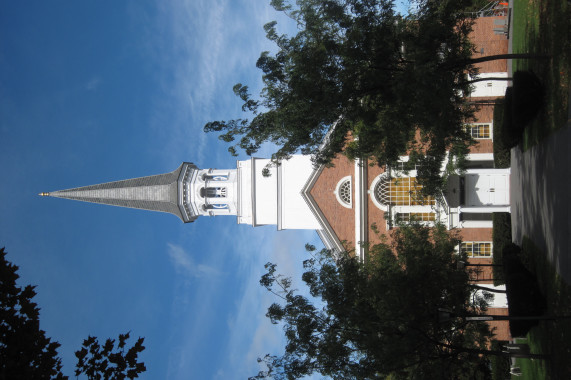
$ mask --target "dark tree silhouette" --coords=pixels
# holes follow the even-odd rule
[[[36,294],[34,286],[28,285],[22,288],[15,283],[19,277],[17,273],[18,267],[6,260],[6,253],[4,247],[0,251],[0,380],[27,379],[69,379],[61,373],[62,363],[57,351],[60,344],[46,337],[45,332],[40,329],[39,308],[32,300]],[[132,347],[126,348],[126,342],[129,338],[129,333],[119,335],[117,348],[115,348],[115,340],[107,339],[104,345],[100,346],[96,338],[90,337],[84,340],[82,348],[75,353],[78,359],[75,376],[85,374],[89,380],[114,380],[133,379],[146,370],[144,363],[138,361],[138,356],[145,348],[143,344],[144,338],[139,338]]]

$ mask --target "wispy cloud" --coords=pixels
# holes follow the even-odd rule
[[[99,86],[101,82],[100,78],[96,77],[93,77],[86,83],[85,88],[86,90],[91,91],[95,91]]]
[[[221,274],[219,270],[212,266],[201,264],[196,264],[189,253],[185,251],[182,247],[174,244],[168,243],[168,254],[177,272],[178,273],[191,278],[197,278],[209,276],[218,276]]]
[[[259,279],[265,271],[264,264],[269,261],[277,264],[279,272],[287,276],[291,276],[295,284],[299,284],[302,271],[302,262],[306,255],[304,251],[304,244],[315,240],[316,233],[312,231],[278,231],[260,228],[251,233],[255,235],[256,243],[253,250],[252,236],[245,235],[234,240],[236,251],[242,258],[240,268],[244,277],[251,280],[245,282],[244,289],[236,304],[234,311],[229,315],[228,324],[229,335],[227,343],[222,355],[224,359],[219,365],[217,379],[223,379],[232,376],[243,378],[254,375],[259,369],[256,359],[268,353],[273,354],[282,354],[284,345],[284,339],[281,325],[273,325],[265,315],[268,307],[274,302],[280,302],[277,298],[260,286]],[[300,290],[304,287],[300,284]]]
[[[281,16],[271,10],[266,0],[172,0],[158,3],[157,33],[149,33],[149,50],[157,57],[157,76],[162,89],[157,95],[151,122],[157,132],[164,135],[169,154],[165,158],[176,161],[184,154],[191,154],[194,161],[205,166],[206,156],[211,160],[214,155],[225,161],[231,161],[223,143],[218,142],[217,135],[203,133],[202,128],[205,123],[212,120],[225,120],[242,116],[239,101],[232,93],[233,84],[241,82],[249,85],[252,93],[258,93],[262,86],[261,73],[254,65],[261,51],[273,49],[272,43],[266,39],[262,28],[263,24]],[[164,134],[165,124],[168,125],[168,134]],[[211,152],[215,144],[215,153]]]
[[[235,226],[230,218],[221,218],[220,228],[214,228],[218,220],[201,220],[186,230],[180,241],[168,245],[168,254],[182,282],[176,286],[171,313],[174,325],[181,327],[170,330],[169,363],[166,378],[204,378],[193,372],[196,362],[206,352],[212,352],[208,358],[213,373],[205,378],[246,378],[258,371],[256,358],[267,353],[280,353],[283,349],[283,334],[279,326],[272,325],[265,315],[267,307],[275,300],[258,282],[264,271],[263,265],[268,261],[277,262],[282,273],[299,278],[304,243],[315,238],[315,232],[276,232],[274,227]],[[149,48],[157,57],[157,78],[161,86],[151,113],[151,125],[162,138],[161,156],[166,160],[191,159],[202,167],[233,167],[233,161],[215,135],[202,133],[203,123],[212,120],[225,120],[240,116],[240,105],[232,93],[232,85],[237,82],[248,84],[253,94],[261,89],[261,74],[254,66],[261,51],[273,49],[263,33],[263,24],[279,17],[268,5],[268,0],[171,0],[158,2],[157,35],[149,34]],[[202,231],[209,231],[208,239],[198,237]],[[188,250],[193,243],[192,256]],[[201,281],[187,281],[196,278]]]

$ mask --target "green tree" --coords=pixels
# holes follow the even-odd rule
[[[23,288],[17,286],[16,282],[19,277],[17,273],[18,267],[6,260],[5,248],[0,248],[0,380],[25,379],[68,379],[61,371],[62,363],[58,356],[57,349],[61,345],[46,337],[45,332],[40,329],[39,308],[32,300],[36,294],[34,286],[28,285]],[[110,339],[101,347],[95,337],[89,337],[84,341],[81,349],[76,352],[78,360],[76,367],[75,376],[86,375],[88,379],[122,380],[126,378],[133,379],[146,370],[143,362],[137,362],[138,354],[145,349],[143,345],[144,338],[139,338],[136,343],[125,351],[126,340],[129,339],[129,333],[119,335],[119,342],[116,350],[114,347],[115,341]]]
[[[487,355],[504,355],[500,352],[486,350],[492,334],[487,324],[480,322],[467,322],[461,318],[453,318],[447,321],[438,320],[438,309],[454,310],[457,314],[474,315],[486,310],[486,300],[477,296],[468,285],[468,274],[456,265],[457,255],[454,250],[458,240],[441,226],[433,229],[416,225],[400,227],[394,234],[393,246],[382,244],[370,248],[370,254],[366,263],[360,263],[357,258],[344,254],[334,258],[325,250],[304,262],[305,272],[302,277],[316,303],[292,289],[292,280],[277,273],[275,264],[267,263],[267,271],[260,283],[282,300],[269,306],[267,316],[275,323],[283,324],[286,340],[285,354],[278,356],[268,355],[261,360],[267,367],[251,379],[268,377],[293,379],[316,373],[338,379],[397,378],[430,378],[483,379],[488,377]]]
[[[252,97],[247,86],[240,83],[234,86],[234,92],[243,102],[242,110],[252,117],[225,121],[211,121],[204,126],[205,131],[221,132],[220,139],[233,143],[228,150],[234,155],[240,148],[250,155],[256,152],[264,142],[272,142],[280,147],[272,157],[275,164],[297,152],[312,154],[316,164],[330,163],[333,157],[343,151],[350,157],[368,158],[380,165],[394,162],[407,151],[416,151],[415,160],[426,168],[419,177],[433,184],[428,190],[439,186],[441,165],[448,151],[461,157],[473,141],[463,126],[472,119],[476,105],[466,102],[463,95],[470,91],[471,84],[466,74],[476,74],[474,63],[501,58],[497,56],[472,59],[473,47],[468,37],[474,20],[461,11],[472,4],[472,0],[415,1],[417,11],[405,17],[394,12],[394,0],[296,0],[295,5],[283,0],[271,0],[275,9],[284,12],[298,24],[299,32],[293,36],[278,34],[275,21],[264,25],[267,36],[279,49],[275,55],[263,51],[256,65],[262,70],[264,86],[258,98]],[[420,144],[416,143],[420,131]]]
[[[62,365],[56,349],[61,345],[51,340],[39,326],[39,308],[32,300],[36,294],[34,286],[28,285],[22,288],[15,284],[19,277],[17,273],[18,267],[6,260],[6,253],[4,247],[0,251],[0,379],[65,379],[61,371]]]

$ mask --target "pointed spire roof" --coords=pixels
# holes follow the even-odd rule
[[[170,213],[177,216],[185,223],[194,221],[198,216],[193,213],[187,204],[184,187],[185,181],[198,169],[194,164],[185,162],[173,172],[150,176],[112,182],[45,193],[40,193],[40,195],[102,204]]]

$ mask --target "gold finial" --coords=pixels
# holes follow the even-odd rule
[[[41,196],[48,196],[51,194],[48,192],[42,192],[38,194]]]

